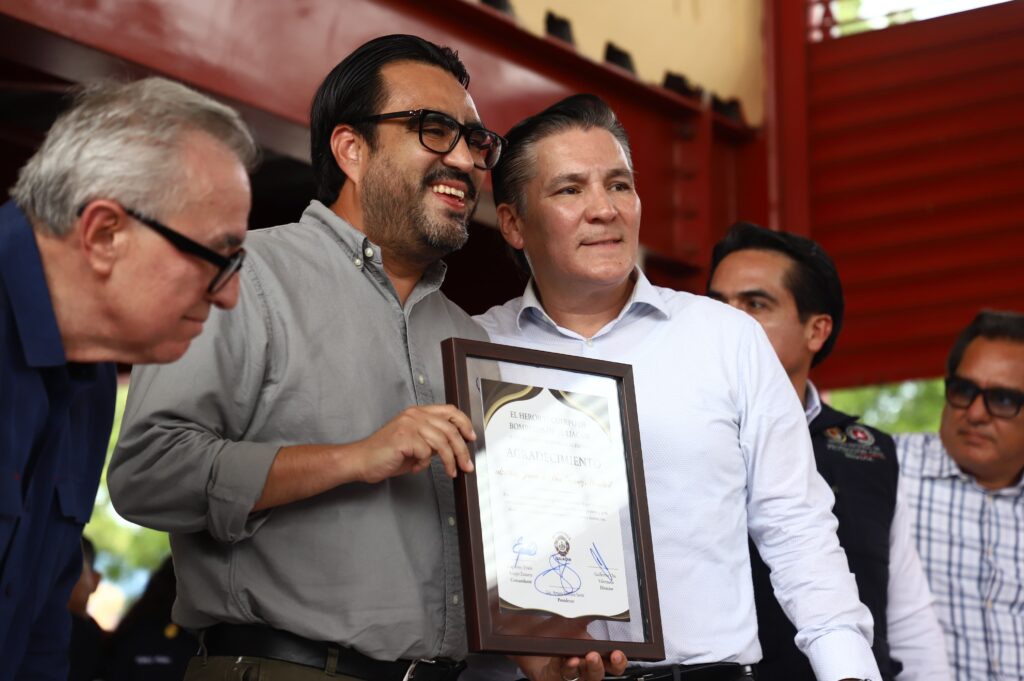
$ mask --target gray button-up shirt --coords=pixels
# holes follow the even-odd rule
[[[352,442],[367,437],[408,406],[444,402],[440,342],[450,336],[487,339],[477,325],[439,291],[446,267],[440,262],[427,271],[402,308],[382,266],[379,247],[315,200],[297,223],[253,232],[247,240],[239,306],[233,311],[214,310],[204,331],[181,360],[171,365],[135,367],[122,430],[107,480],[117,512],[139,524],[170,532],[178,584],[173,619],[188,628],[203,628],[218,622],[267,624],[311,639],[335,641],[379,659],[465,657],[466,641],[452,484],[436,456],[428,470],[374,484],[350,483],[305,500],[250,514],[279,447],[292,444]]]

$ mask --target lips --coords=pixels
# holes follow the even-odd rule
[[[590,239],[582,241],[580,245],[585,247],[602,246],[613,246],[622,243],[623,239],[620,237],[604,237],[606,238]]]
[[[969,444],[986,444],[994,441],[993,437],[985,433],[971,429],[961,429],[957,431],[957,435],[964,441]]]

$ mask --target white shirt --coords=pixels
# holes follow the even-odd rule
[[[903,670],[896,676],[901,681],[950,680],[953,676],[946,656],[943,635],[933,604],[934,599],[928,587],[926,576],[912,538],[909,513],[902,494],[898,494],[890,532],[889,553],[889,574],[886,615],[891,657],[903,663]],[[821,413],[821,400],[817,388],[808,380],[805,396],[805,412],[808,425]]]
[[[750,316],[709,299],[653,286],[640,272],[632,295],[618,317],[589,339],[556,325],[543,310],[529,283],[524,295],[477,317],[492,341],[633,365],[667,663],[692,664],[722,661],[756,663],[760,658],[747,540],[748,530],[772,570],[772,580],[783,608],[798,628],[797,645],[807,654],[818,679],[881,678],[870,649],[873,625],[869,611],[858,600],[855,582],[836,536],[832,493],[816,471],[806,423],[795,392],[760,326]]]
[[[913,514],[915,540],[937,603],[936,607],[957,681],[1018,681],[1024,678],[1024,480],[1004,489],[989,490],[982,487],[950,458],[938,433],[897,435],[896,442],[901,465],[900,490]]]

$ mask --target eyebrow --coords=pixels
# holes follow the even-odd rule
[[[766,291],[762,289],[749,289],[738,292],[734,297],[744,300],[749,300],[762,298],[775,303],[779,302],[777,298]],[[720,301],[725,301],[726,297],[723,293],[715,289],[709,288],[707,292],[707,296]]]
[[[220,249],[229,249],[233,251],[236,250],[242,246],[244,240],[232,233],[227,233],[214,240],[214,245],[211,247],[215,250]]]
[[[588,174],[584,172],[570,172],[557,175],[548,183],[549,187],[565,183],[585,183],[588,178]],[[620,166],[612,169],[605,173],[604,180],[608,180],[618,178],[629,178],[632,182],[633,176],[632,172],[628,168]]]

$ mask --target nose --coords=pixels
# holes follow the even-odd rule
[[[465,137],[461,136],[453,149],[443,156],[446,165],[456,168],[467,173],[471,172],[474,168],[474,160]]]
[[[590,221],[595,222],[606,222],[612,220],[617,214],[617,209],[612,198],[608,196],[607,192],[602,189],[593,193],[592,199],[588,204],[587,216]]]
[[[237,272],[231,278],[225,286],[215,293],[208,294],[208,298],[211,303],[217,307],[223,309],[232,309],[237,303],[240,292],[240,278]]]
[[[979,392],[967,407],[965,411],[968,422],[984,422],[990,420],[990,415],[984,401],[983,395]]]

